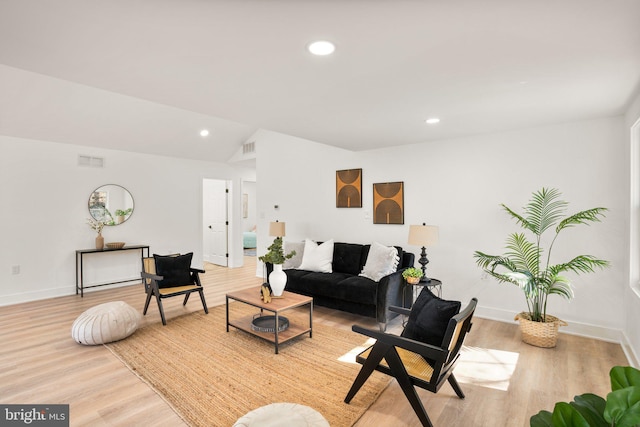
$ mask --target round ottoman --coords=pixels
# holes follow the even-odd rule
[[[134,308],[122,301],[117,301],[98,305],[89,309],[84,312],[74,321],[71,331],[71,335],[76,342],[85,345],[95,345],[107,343],[123,339],[135,332],[139,325],[140,315]]]
[[[303,405],[291,403],[274,403],[256,409],[248,413],[236,421],[233,427],[313,427],[329,427],[329,423],[326,420],[320,413],[309,407]]]

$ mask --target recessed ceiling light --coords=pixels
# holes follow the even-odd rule
[[[204,129],[200,131],[200,135],[203,137],[207,137],[209,134],[209,130],[205,129]]]
[[[310,43],[307,48],[309,52],[315,55],[322,56],[332,54],[335,50],[335,45],[328,41],[315,41],[317,42]]]
[[[433,117],[435,118],[429,118],[424,121],[428,124],[436,124],[440,122],[440,120],[441,119]]]

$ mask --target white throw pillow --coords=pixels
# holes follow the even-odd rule
[[[300,265],[302,261],[305,246],[305,242],[291,242],[285,241],[283,243],[284,253],[287,254],[291,252],[291,251],[295,251],[296,253],[292,258],[286,259],[283,265],[283,269],[297,269]]]
[[[301,265],[298,267],[299,269],[317,272],[332,273],[332,263],[334,244],[334,240],[332,239],[319,245],[311,240],[306,238],[305,242],[303,256]]]
[[[375,242],[371,245],[365,265],[360,275],[371,279],[377,282],[383,277],[396,271],[399,261],[398,250],[394,247],[388,247]]]

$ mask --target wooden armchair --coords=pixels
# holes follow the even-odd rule
[[[192,252],[184,255],[175,255],[165,256],[155,255],[152,257],[143,258],[143,270],[141,274],[147,296],[143,312],[145,316],[152,297],[156,298],[163,325],[166,325],[166,318],[163,310],[162,299],[183,295],[185,296],[183,305],[187,304],[190,294],[198,291],[205,313],[209,314],[204,295],[204,290],[200,281],[199,273],[205,273],[204,270],[192,268],[190,267],[192,256]]]
[[[363,365],[345,399],[346,404],[350,402],[374,370],[395,377],[423,426],[433,426],[416,391],[415,386],[437,393],[446,380],[461,399],[465,396],[453,374],[465,337],[472,325],[471,321],[477,304],[477,299],[473,298],[465,308],[449,320],[440,346],[429,344],[409,338],[369,329],[354,325],[351,330],[376,339],[376,343],[358,355],[356,361]],[[410,310],[398,307],[390,307],[395,312],[412,317]],[[430,293],[432,297],[441,300]],[[433,309],[432,306],[424,309]]]

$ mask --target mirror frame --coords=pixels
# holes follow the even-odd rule
[[[88,204],[89,215],[96,220],[104,222],[105,226],[114,226],[122,224],[128,220],[132,215],[135,207],[135,203],[132,194],[124,187],[117,184],[105,184],[92,191],[89,197]],[[109,204],[109,191],[121,190],[124,192],[122,196],[125,201],[126,205],[128,205],[127,197],[131,202],[129,207],[125,206],[124,212],[129,212],[124,215],[116,215],[116,212],[122,209],[118,209],[112,214],[108,208]],[[96,203],[106,204],[106,206],[96,206]],[[99,214],[102,209],[102,215]],[[101,201],[99,199],[107,199]]]

